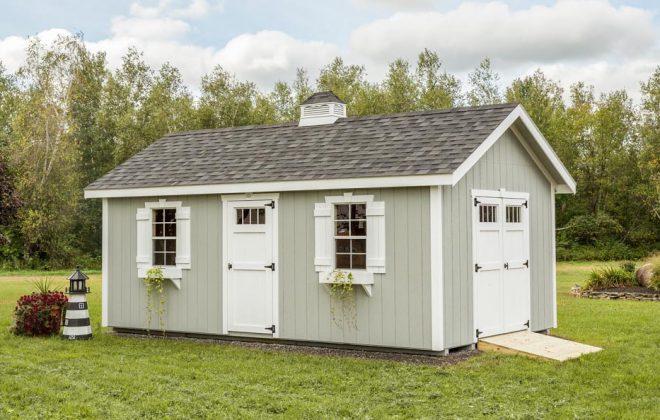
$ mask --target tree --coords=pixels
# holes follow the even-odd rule
[[[417,85],[410,70],[409,62],[401,59],[398,59],[389,65],[388,73],[384,82],[384,92],[388,110],[390,112],[401,112],[412,111],[418,109],[418,96]]]
[[[475,106],[501,103],[501,97],[498,84],[499,82],[499,77],[498,73],[494,72],[491,66],[491,62],[489,58],[484,58],[474,71],[468,74],[468,79],[470,88],[467,94],[467,101],[470,106]]]
[[[213,128],[238,126],[251,124],[253,119],[253,107],[258,92],[254,83],[237,81],[235,77],[226,71],[220,66],[216,66],[212,72],[202,78],[201,95],[198,111],[199,124],[201,128]]]
[[[356,105],[357,99],[366,82],[365,79],[365,70],[363,66],[353,65],[346,65],[342,59],[337,57],[328,65],[321,69],[319,77],[317,81],[317,91],[331,91],[347,104],[347,112],[352,115],[355,115],[355,109],[359,109]]]
[[[419,108],[426,110],[450,108],[458,105],[461,101],[461,87],[460,82],[457,78],[442,71],[442,64],[437,53],[426,49],[418,55],[416,74],[416,79],[419,95]]]

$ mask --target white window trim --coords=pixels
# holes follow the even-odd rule
[[[374,282],[374,274],[385,272],[384,202],[374,202],[374,195],[354,195],[350,193],[346,193],[341,196],[325,196],[325,209],[315,209],[315,217],[322,216],[319,212],[330,212],[324,216],[329,217],[330,226],[326,226],[326,231],[322,233],[315,231],[317,249],[315,253],[315,265],[319,278],[319,283],[325,284],[332,283],[331,273],[336,270],[335,261],[334,207],[338,204],[350,204],[365,203],[367,208],[367,244],[366,269],[341,269],[342,272],[351,273],[353,277],[353,284],[361,285],[368,296],[372,296],[372,286]],[[320,246],[331,260],[329,261],[316,259]],[[383,224],[373,229],[373,223]]]
[[[138,278],[142,279],[147,276],[147,271],[153,267],[153,236],[151,231],[153,223],[153,209],[176,209],[177,230],[176,241],[176,266],[162,266],[163,276],[171,281],[177,289],[181,289],[181,280],[183,276],[182,270],[191,268],[190,243],[190,207],[184,207],[181,201],[169,201],[166,199],[161,199],[156,202],[145,202],[144,208],[139,208],[136,218],[139,221],[147,221],[149,232],[141,232],[139,226],[137,232],[139,245],[140,240],[145,241],[144,249],[140,250],[138,244],[138,254],[136,259],[138,272]],[[146,235],[141,239],[139,235]],[[141,209],[144,213],[140,216]]]

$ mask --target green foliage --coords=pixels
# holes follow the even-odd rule
[[[633,273],[614,266],[608,266],[603,268],[595,269],[591,272],[585,285],[585,289],[602,289],[620,287],[636,286],[637,282]]]
[[[353,328],[357,328],[357,312],[355,298],[355,291],[353,285],[353,274],[339,270],[335,270],[329,274],[330,283],[328,283],[328,287],[330,294],[330,307],[332,319],[338,327],[343,328],[347,321],[349,329]],[[341,309],[341,317],[337,312],[338,305]]]
[[[598,241],[593,245],[580,245],[569,242],[557,242],[556,257],[558,261],[602,261],[626,259],[635,260],[642,259],[659,246],[660,244],[655,244],[655,246],[631,246],[619,241]]]
[[[219,66],[203,77],[198,94],[194,97],[177,68],[166,64],[157,69],[148,66],[141,52],[131,47],[116,70],[109,69],[104,52],[89,52],[81,37],[61,37],[47,46],[35,38],[28,45],[25,62],[15,74],[8,74],[0,64],[0,184],[0,268],[52,268],[72,266],[81,261],[97,266],[100,259],[100,200],[84,200],[82,191],[88,184],[167,133],[185,130],[297,121],[300,103],[315,91],[331,90],[347,103],[348,115],[357,116],[495,103],[503,101],[521,102],[578,183],[577,195],[558,195],[556,212],[561,258],[596,257],[625,258],[641,250],[652,250],[660,240],[660,65],[641,87],[641,105],[636,108],[623,90],[596,96],[593,87],[579,82],[570,87],[568,104],[560,84],[538,70],[503,87],[489,59],[483,60],[468,76],[464,86],[457,77],[445,71],[439,54],[426,49],[419,53],[415,64],[402,59],[392,61],[382,81],[368,81],[366,67],[347,63],[339,56],[322,68],[312,84],[306,70],[299,67],[290,82],[278,81],[270,92],[261,92],[253,82],[240,80]]]
[[[30,282],[35,290],[39,293],[44,294],[51,292],[61,291],[61,288],[53,285],[52,279],[48,277],[43,277],[38,279],[35,279]]]
[[[144,282],[146,289],[146,297],[147,301],[146,312],[146,330],[149,332],[151,324],[153,308],[153,291],[155,290],[159,297],[159,305],[158,309],[159,321],[159,326],[163,334],[165,334],[165,322],[164,318],[165,304],[165,297],[164,284],[165,280],[162,268],[158,267],[153,267],[149,269],[148,268]]]

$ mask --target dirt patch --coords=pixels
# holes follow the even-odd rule
[[[448,366],[456,364],[476,355],[479,351],[467,349],[451,352],[446,356],[437,356],[433,355],[375,351],[316,346],[273,343],[254,341],[245,341],[221,339],[165,336],[170,340],[180,340],[236,346],[274,352],[293,353],[333,357],[342,358],[340,357],[392,361],[415,364],[439,366]],[[142,339],[148,339],[153,338],[142,334],[118,332],[111,332],[112,335]]]

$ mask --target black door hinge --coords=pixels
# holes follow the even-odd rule
[[[478,264],[475,263],[475,272],[477,272],[482,268],[484,267],[478,265]]]
[[[269,268],[272,270],[270,271],[275,271],[275,263],[272,263],[269,265],[264,266],[264,268]]]
[[[526,260],[522,265],[527,266],[525,267],[529,268],[529,260]]]
[[[276,329],[275,325],[270,326],[272,327],[265,327],[265,330],[270,330],[274,335],[275,333]]]
[[[479,330],[479,329],[476,329],[476,336],[477,338],[484,332]]]
[[[474,205],[475,207],[482,202],[480,201],[475,197],[474,200]]]
[[[265,203],[265,207],[272,207],[270,208],[275,209],[275,201],[271,201],[270,203],[266,204]]]
[[[505,269],[509,269],[509,264],[507,263],[505,263],[504,266]]]
[[[528,201],[526,200],[523,204],[524,207],[527,208],[528,208]]]
[[[522,325],[524,325],[528,327],[529,329],[530,323],[529,319],[527,322]]]
[[[231,270],[233,266],[232,265],[231,263],[228,263],[228,270]]]

